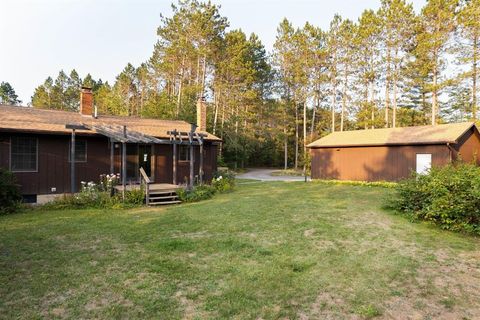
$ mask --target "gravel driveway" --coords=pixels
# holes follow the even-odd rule
[[[273,176],[270,174],[274,171],[278,171],[280,169],[250,168],[252,169],[247,169],[248,171],[244,173],[235,176],[240,179],[251,179],[263,181],[304,181],[304,176]]]

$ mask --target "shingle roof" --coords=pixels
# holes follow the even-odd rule
[[[456,143],[459,138],[475,125],[473,122],[463,122],[464,123],[441,124],[443,125],[393,128],[373,129],[349,131],[335,132],[313,142],[308,145],[309,148],[330,147],[365,146],[400,145],[431,144],[437,144]]]
[[[159,138],[169,138],[167,132],[176,129],[179,131],[191,131],[191,123],[183,121],[162,120],[131,117],[113,116],[101,115],[96,119],[90,116],[85,116],[75,112],[39,109],[28,107],[23,107],[0,105],[0,131],[10,130],[31,132],[48,133],[71,133],[71,130],[65,128],[65,124],[85,124],[89,126],[96,125],[126,125],[127,129],[139,132],[143,134]],[[197,131],[206,135],[205,140],[220,141],[219,138],[207,132]],[[91,134],[95,132],[79,130],[78,133]]]

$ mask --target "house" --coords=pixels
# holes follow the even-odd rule
[[[397,181],[410,176],[411,172],[424,173],[432,166],[441,166],[460,159],[464,161],[480,164],[480,136],[477,126],[472,122],[445,124],[433,126],[426,126],[334,132],[308,145],[311,157],[311,175],[313,179],[329,179],[367,181]]]
[[[12,171],[21,187],[21,191],[27,202],[41,202],[55,195],[79,191],[81,181],[98,181],[101,174],[112,173],[120,173],[122,184],[140,183],[141,176],[139,168],[143,168],[153,183],[165,183],[177,185],[187,183],[192,184],[194,180],[210,181],[217,168],[217,149],[221,140],[215,136],[206,132],[206,104],[200,100],[197,104],[197,126],[181,121],[156,120],[133,117],[98,115],[93,105],[92,90],[82,87],[79,112],[72,112],[0,105],[0,166]]]

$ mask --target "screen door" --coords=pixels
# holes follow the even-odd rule
[[[431,169],[432,155],[430,154],[416,154],[416,172],[419,174],[426,174]]]

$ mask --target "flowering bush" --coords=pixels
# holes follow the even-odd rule
[[[115,194],[115,187],[119,181],[119,174],[102,174],[98,184],[92,181],[88,182],[82,181],[80,192],[73,195],[66,195],[45,206],[52,209],[77,208],[121,208],[142,205],[144,198],[144,192],[143,188],[138,189],[125,192],[125,198],[124,200],[121,194]]]
[[[231,191],[234,188],[235,184],[235,177],[234,173],[228,170],[223,170],[225,171],[220,171],[215,174],[213,179],[212,180],[212,185],[216,191],[221,192],[219,193]]]
[[[120,174],[118,173],[116,174],[104,174],[100,175],[99,189],[105,192],[109,192],[113,197],[114,191],[114,187],[119,184],[120,178]]]

